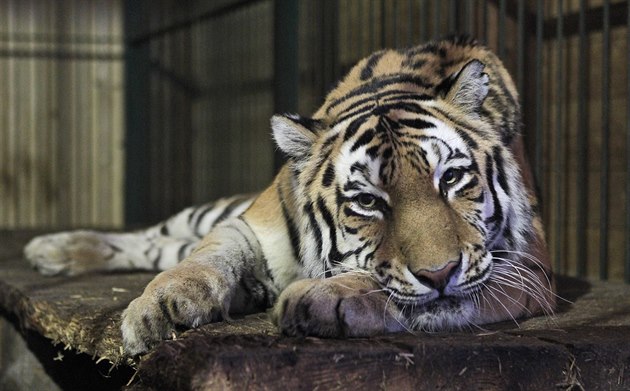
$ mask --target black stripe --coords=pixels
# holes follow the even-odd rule
[[[212,202],[212,204],[205,205],[193,211],[193,212],[189,217],[189,225],[193,225],[192,230],[198,238],[204,235],[199,232],[200,223],[207,213],[213,210],[216,204]],[[195,220],[194,225],[192,222],[194,214],[198,213],[197,217],[193,220]],[[199,213],[200,208],[205,208],[200,212]]]
[[[478,197],[474,198],[469,198],[470,201],[477,203],[483,203],[485,199],[484,192],[482,191]]]
[[[358,109],[351,112],[346,112],[342,116],[338,117],[332,127],[350,118],[360,115],[365,116],[366,118],[371,116],[386,115],[392,110],[406,110],[419,115],[433,116],[431,113],[424,109],[415,101],[397,100],[390,103],[380,102],[378,106],[374,105],[366,105]]]
[[[336,119],[334,123],[335,124],[339,123],[346,119],[354,116],[360,113],[371,111],[375,106],[377,104],[392,102],[409,101],[417,103],[418,100],[422,101],[436,99],[430,95],[413,93],[403,90],[389,90],[379,93],[373,94],[366,98],[358,99],[343,109],[344,114]]]
[[[376,145],[369,148],[365,151],[368,156],[373,160],[377,158],[378,157],[378,153],[381,146],[380,144],[378,145]]]
[[[385,53],[386,52],[378,52],[369,57],[366,65],[361,71],[360,78],[363,82],[364,81],[372,77],[373,75],[373,70],[374,68]]]
[[[368,129],[358,139],[352,146],[350,150],[350,152],[354,152],[355,151],[359,148],[370,143],[374,138],[375,133],[373,129]]]
[[[415,119],[399,119],[398,122],[402,125],[406,127],[409,127],[417,129],[422,129],[435,128],[435,125],[433,123],[417,118],[413,118]]]
[[[321,214],[324,221],[329,227],[329,235],[331,244],[331,248],[328,255],[328,261],[332,264],[336,264],[341,263],[344,257],[338,250],[337,243],[336,230],[336,226],[335,221],[332,214],[325,204],[323,199],[320,195],[317,200],[317,206]]]
[[[350,169],[351,174],[354,174],[355,171],[358,171],[364,174],[367,169],[367,167],[365,164],[358,162],[354,162],[356,163],[353,163]]]
[[[166,223],[163,223],[161,228],[160,229],[160,234],[163,236],[167,236],[169,235],[169,231],[168,227]]]
[[[239,198],[238,198],[229,203],[223,211],[215,220],[212,224],[213,228],[215,226],[230,216],[234,210],[235,209],[243,203],[243,199]]]
[[[436,107],[431,107],[431,110],[435,110],[439,114],[458,127],[467,131],[473,132],[478,134],[482,137],[489,138],[487,132],[484,131],[478,128],[472,128],[464,122],[460,121],[452,116],[448,113],[441,109]]]
[[[488,183],[489,188],[491,193],[494,205],[494,212],[492,216],[485,221],[490,222],[496,224],[496,229],[500,225],[503,219],[503,214],[502,210],[497,194],[496,190],[494,187],[494,178],[493,161],[490,155],[486,152],[486,175]]]
[[[190,243],[186,243],[182,245],[181,245],[178,251],[178,261],[179,261],[183,260],[185,255],[185,251],[187,247]]]
[[[328,149],[337,139],[338,137],[338,133],[336,133],[329,137],[323,142],[322,146],[322,150]]]
[[[335,176],[335,171],[332,162],[329,162],[325,171],[322,178],[322,185],[325,187],[331,187],[329,186],[333,183]]]
[[[290,114],[285,114],[284,117],[300,125],[310,131],[316,133],[318,129],[320,129],[322,125],[322,121],[313,118]]]
[[[268,261],[266,257],[265,258],[263,253],[262,262],[263,266],[264,264],[264,268],[265,274],[269,281],[277,287],[277,285],[275,285],[275,279],[269,267]],[[299,260],[298,258],[298,262],[302,262]]]
[[[510,196],[510,191],[505,172],[504,165],[504,160],[501,152],[501,148],[498,146],[493,146],[493,156],[496,164],[497,170],[497,177],[500,185],[508,196]]]
[[[278,195],[280,199],[280,203],[285,221],[287,227],[289,232],[289,237],[292,249],[294,259],[296,259],[298,263],[302,263],[300,252],[300,246],[299,233],[292,218],[291,217],[286,207],[284,195],[280,187],[278,185]]]
[[[353,235],[358,233],[358,229],[353,227],[347,226],[349,225],[344,225],[344,228],[346,232]]]
[[[479,147],[477,142],[468,135],[465,131],[458,127],[453,128],[456,132],[463,140],[468,147],[474,150],[478,150]]]
[[[352,121],[348,126],[345,131],[343,141],[346,142],[356,134],[358,130],[363,124],[369,116],[370,115],[364,115]]]
[[[469,190],[473,188],[478,185],[479,181],[477,177],[473,175],[473,178],[467,183],[459,189],[456,191],[455,195],[458,197],[462,197]]]
[[[344,184],[344,191],[357,190],[361,190],[362,186],[364,185],[362,182],[354,180],[350,181],[349,181]]]
[[[309,219],[311,229],[313,230],[313,235],[316,242],[318,255],[321,256],[322,254],[322,236],[321,231],[316,219],[313,209],[312,201],[308,201],[304,207],[304,211],[307,215]]]
[[[377,78],[354,89],[342,97],[335,100],[326,108],[326,113],[330,115],[330,111],[335,107],[351,98],[360,95],[377,92],[377,91],[393,84],[404,83],[413,84],[424,89],[431,89],[434,85],[425,79],[417,75],[409,74],[397,74],[389,77]]]
[[[366,217],[362,215],[358,213],[357,213],[350,208],[346,206],[343,210],[345,215],[349,217]]]

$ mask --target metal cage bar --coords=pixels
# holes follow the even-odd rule
[[[627,80],[626,99],[626,196],[625,209],[626,214],[625,229],[625,256],[624,277],[625,283],[630,283],[630,97],[630,15],[630,0],[626,4],[626,9],[627,13],[626,18],[626,48],[627,52],[626,61],[626,76]]]
[[[543,17],[544,10],[542,0],[537,0],[536,5],[536,33],[535,56],[535,89],[535,107],[536,111],[535,120],[535,141],[536,141],[534,157],[534,171],[537,179],[542,178],[542,148],[543,126],[543,106],[542,101],[543,95],[542,70],[543,32]]]
[[[555,182],[556,204],[554,209],[555,215],[555,255],[554,259],[556,270],[561,270],[562,262],[564,239],[564,214],[563,199],[565,167],[563,138],[564,134],[564,126],[563,117],[565,100],[564,97],[564,80],[565,74],[563,56],[564,50],[563,23],[564,19],[563,10],[563,0],[557,0],[556,37],[557,52],[556,75],[556,119],[555,142]]]
[[[586,98],[587,88],[587,48],[586,25],[586,0],[580,0],[578,25],[579,31],[578,68],[578,111],[577,134],[577,172],[587,173],[588,161],[588,148],[587,137],[588,115]],[[586,276],[587,270],[587,236],[586,231],[587,217],[585,213],[577,213],[576,236],[576,250],[577,258],[576,273],[578,277],[582,277]],[[583,211],[587,210],[588,181],[585,175],[576,175],[577,199],[577,211]]]
[[[610,99],[609,82],[610,78],[609,74],[610,70],[610,4],[609,0],[604,0],[603,5],[603,13],[602,72],[602,129],[600,179],[600,230],[599,273],[600,279],[604,280],[608,278],[608,237],[609,229],[608,225],[609,221],[608,217],[609,155],[609,142],[610,136],[609,111]]]

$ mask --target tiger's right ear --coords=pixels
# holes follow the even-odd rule
[[[457,73],[453,75],[448,79],[448,90],[444,98],[448,102],[458,107],[468,114],[476,114],[487,96],[489,91],[489,75],[483,72],[485,65],[478,60],[474,59],[469,62]]]
[[[318,137],[317,133],[321,128],[321,122],[313,119],[307,118],[292,114],[287,114],[283,115],[274,115],[271,119],[271,125],[274,139],[279,148],[290,158],[299,161],[309,156],[311,151],[311,147]]]

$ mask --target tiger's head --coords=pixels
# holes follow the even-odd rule
[[[360,86],[363,90],[337,115],[310,119],[290,115],[273,117],[272,126],[276,142],[289,158],[293,190],[301,216],[297,224],[301,234],[301,258],[309,277],[348,272],[369,273],[403,312],[407,324],[414,329],[441,330],[488,322],[551,307],[550,286],[544,282],[546,271],[535,260],[529,245],[537,239],[535,216],[521,172],[522,164],[506,140],[513,140],[515,129],[498,129],[496,117],[488,114],[492,102],[485,104],[489,96],[501,92],[494,77],[505,77],[495,72],[486,73],[486,65],[476,58],[463,63],[432,90],[418,88],[414,83],[394,83],[372,89]]]

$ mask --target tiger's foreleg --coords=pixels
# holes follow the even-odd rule
[[[129,307],[123,313],[122,330],[124,347],[127,353],[132,355],[145,352],[162,339],[169,338],[178,327],[190,328],[223,318],[228,318],[229,312],[236,313],[251,312],[270,306],[275,300],[277,292],[266,274],[261,247],[256,237],[247,223],[241,218],[232,218],[220,224],[205,238],[191,255],[175,267],[159,274],[146,288],[141,296],[130,303]]]

